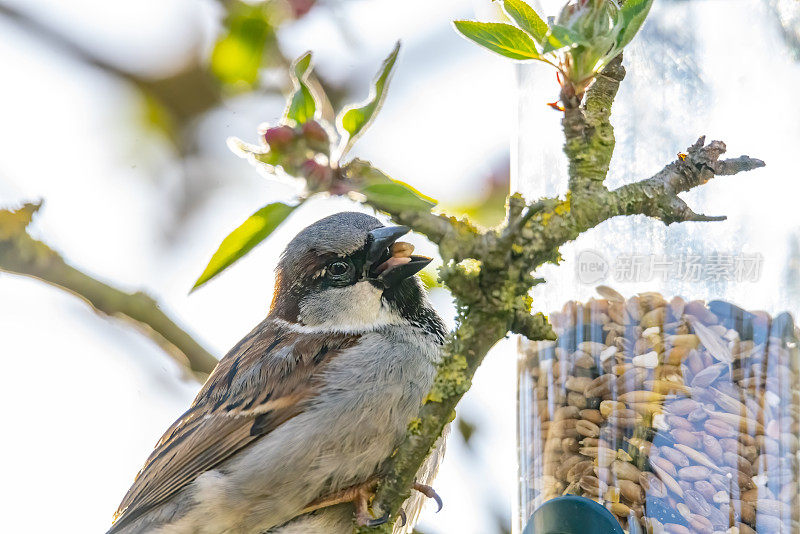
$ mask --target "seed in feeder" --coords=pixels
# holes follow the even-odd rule
[[[645,354],[640,355],[633,357],[633,363],[635,366],[642,367],[649,369],[655,369],[658,365],[658,352],[652,351]]]
[[[652,326],[652,327],[645,329],[642,333],[642,337],[647,338],[657,335],[660,333],[660,327],[658,326]]]
[[[531,406],[524,407],[533,418],[531,435],[522,435],[525,465],[530,465],[527,514],[545,501],[563,494],[582,494],[616,510],[621,524],[633,532],[683,533],[770,534],[796,530],[800,516],[798,485],[800,481],[800,403],[797,340],[800,330],[763,312],[737,312],[737,307],[674,298],[669,302],[657,293],[642,293],[627,300],[611,289],[602,290],[603,299],[584,304],[572,302],[551,317],[560,341],[521,346],[531,361],[520,367]],[[540,372],[545,360],[552,372]],[[550,483],[539,482],[549,475]]]
[[[660,413],[655,415],[654,413],[652,423],[653,427],[659,430],[668,431],[670,428],[665,419],[665,415]]]
[[[612,345],[608,347],[601,352],[599,356],[600,361],[603,362],[607,361],[610,358],[615,355],[618,351],[617,347]]]

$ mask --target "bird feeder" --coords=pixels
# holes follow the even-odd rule
[[[791,189],[797,173],[777,159],[768,160],[757,181],[717,178],[684,197],[694,210],[727,215],[725,221],[670,224],[642,216],[611,219],[562,247],[559,265],[546,265],[536,273],[547,281],[532,290],[534,308],[547,314],[559,339],[553,341],[519,341],[518,390],[518,434],[519,486],[515,531],[527,534],[617,532],[774,534],[800,532],[800,509],[798,457],[800,422],[800,333],[795,322],[800,304],[800,228],[795,210],[774,207]],[[762,88],[758,72],[733,74],[714,59],[734,55],[739,65],[763,65],[770,74],[769,84],[786,84],[799,67],[788,57],[756,58],[749,44],[735,45],[700,23],[701,13],[675,2],[656,3],[642,32],[625,52],[626,74],[612,109],[616,147],[605,187],[612,189],[651,176],[677,157],[704,132],[737,140],[736,151],[759,141],[758,125],[724,120],[732,114],[757,117]],[[514,188],[531,201],[541,197],[558,198],[571,210],[566,194],[568,165],[559,133],[563,114],[546,106],[559,91],[546,64],[522,63],[517,66],[519,84],[518,135],[514,149]],[[746,6],[729,4],[713,13],[720,28],[754,17]],[[779,32],[760,19],[751,22],[762,32]],[[708,132],[709,126],[722,123],[720,131]]]

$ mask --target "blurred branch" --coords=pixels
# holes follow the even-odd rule
[[[183,129],[190,126],[197,117],[221,105],[225,96],[223,85],[211,71],[208,62],[201,57],[199,44],[202,40],[200,36],[195,39],[198,43],[198,49],[191,61],[178,70],[165,76],[148,76],[131,72],[107,60],[72,39],[68,35],[14,7],[0,3],[0,15],[13,22],[30,34],[35,36],[50,44],[53,48],[70,55],[80,61],[126,81],[139,89],[143,94],[157,102],[169,117],[177,135],[176,143],[183,153],[189,149],[182,141]],[[285,69],[289,63],[273,38],[264,45],[265,63]],[[305,16],[315,3],[310,0],[288,2],[291,12],[286,22]],[[331,85],[316,75],[311,82],[320,88],[320,93],[326,93],[336,100],[344,96],[347,90]],[[288,87],[288,78],[285,83],[274,86],[255,86],[253,90],[279,94]],[[236,8],[237,2],[230,0],[217,0],[226,11]],[[273,35],[276,28],[272,28]]]
[[[27,31],[43,39],[56,48],[69,54],[92,66],[108,71],[114,75],[128,79],[133,77],[131,74],[97,57],[81,46],[69,39],[63,34],[21,11],[5,4],[0,4],[0,15],[13,22]]]
[[[70,293],[82,299],[96,311],[109,316],[126,320],[153,340],[194,377],[201,381],[212,371],[217,362],[216,358],[204,348],[187,332],[161,310],[157,302],[149,296],[141,292],[131,293],[124,292],[94,278],[67,264],[61,256],[44,243],[33,238],[27,233],[27,226],[39,205],[27,204],[18,211],[0,210],[0,271],[34,278]]]
[[[199,56],[179,71],[163,78],[150,78],[129,72],[106,60],[71,39],[65,34],[20,10],[4,4],[0,4],[0,15],[15,23],[29,33],[43,40],[59,51],[67,53],[80,61],[124,80],[134,85],[144,93],[153,98],[167,110],[172,120],[179,125],[185,124],[193,118],[221,104],[222,94],[220,85],[201,63]]]
[[[195,37],[196,49],[188,62],[171,72],[154,74],[131,72],[125,66],[106,59],[97,47],[85,46],[71,37],[69,31],[53,26],[42,16],[28,14],[24,8],[0,3],[0,16],[14,24],[30,36],[49,46],[55,51],[127,83],[143,97],[148,120],[164,134],[182,163],[191,163],[200,147],[196,141],[196,125],[198,120],[210,111],[222,107],[229,89],[240,90],[242,86],[226,86],[212,71],[212,58],[204,57],[202,44],[204,40],[199,27]],[[173,211],[175,224],[182,224],[212,191],[208,185],[222,182],[221,177],[206,175],[215,173],[213,166],[184,165],[180,185],[184,192],[174,197]],[[282,73],[289,63],[281,52],[275,33],[276,28],[272,26],[261,57],[260,66],[280,67]],[[346,85],[333,85],[315,75],[310,82],[334,101],[344,98],[348,91]],[[305,15],[315,4],[313,0],[289,2],[290,11],[285,18],[270,19],[270,23],[277,24],[294,20]],[[285,77],[267,85],[257,83],[248,90],[264,94],[280,94],[289,88],[289,77]],[[220,0],[224,19],[231,10],[240,8],[242,4],[239,0]],[[329,103],[322,114],[332,119],[333,114]],[[175,232],[174,228],[164,228],[165,233]]]

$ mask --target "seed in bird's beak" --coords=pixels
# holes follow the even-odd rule
[[[414,247],[412,244],[405,242],[394,242],[389,248],[392,257],[410,257],[414,251]]]
[[[414,246],[412,244],[404,242],[396,242],[389,246],[389,252],[391,253],[391,257],[376,268],[376,272],[380,274],[397,266],[409,263],[411,260],[411,256],[414,250]]]
[[[381,274],[391,269],[400,265],[406,264],[411,262],[411,258],[408,256],[393,256],[376,268],[377,274]]]

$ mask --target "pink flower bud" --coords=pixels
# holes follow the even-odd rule
[[[266,142],[272,150],[279,151],[283,150],[289,146],[294,140],[296,136],[294,130],[289,126],[283,125],[270,128],[265,132],[264,137]]]
[[[328,134],[324,127],[316,121],[310,121],[302,124],[302,134],[311,149],[328,154],[330,145]]]
[[[329,166],[323,165],[312,159],[307,159],[301,166],[301,173],[306,179],[310,188],[313,189],[326,189],[330,183],[332,178],[332,171]]]
[[[289,0],[289,4],[292,10],[293,14],[295,18],[299,18],[306,14],[315,5],[315,0]]]

